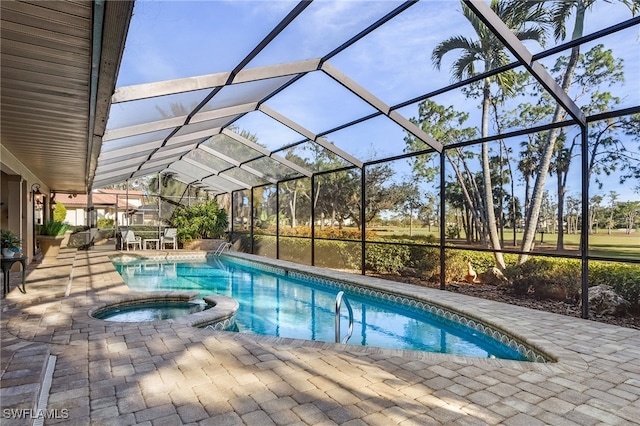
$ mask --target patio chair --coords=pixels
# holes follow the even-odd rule
[[[136,244],[141,251],[142,245],[141,237],[136,235],[132,230],[127,230],[122,232],[122,245],[121,249],[124,249],[125,244],[128,252],[131,245],[135,248]]]
[[[177,249],[177,228],[165,228],[164,233],[161,237],[160,242],[161,249],[166,249],[165,244],[171,244],[173,249]]]

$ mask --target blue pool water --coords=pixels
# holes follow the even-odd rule
[[[110,307],[100,310],[92,315],[95,318],[111,321],[126,322],[139,322],[160,320],[177,318],[184,315],[200,312],[208,307],[203,304],[197,303],[191,303],[184,301],[157,301],[153,302],[142,302]]]
[[[123,264],[114,263],[118,271],[131,289],[139,291],[197,291],[200,297],[215,294],[231,297],[237,300],[240,306],[236,316],[237,331],[247,333],[330,342],[335,341],[335,300],[339,289],[300,279],[265,272],[221,258],[206,261],[170,262],[159,263],[147,260]],[[526,357],[510,347],[471,328],[427,312],[404,308],[367,296],[345,292],[354,312],[354,329],[349,344],[401,349],[417,350],[480,357],[490,357],[527,361]],[[341,318],[341,327],[344,335],[348,327],[347,309],[343,306]]]

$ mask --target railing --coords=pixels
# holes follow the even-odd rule
[[[214,253],[214,256],[220,256],[220,255],[225,249],[230,250],[232,246],[232,244],[228,242],[226,242],[222,244],[218,246],[218,247]]]
[[[348,342],[353,332],[353,311],[351,306],[343,291],[341,291],[336,295],[335,312],[335,342],[344,344]],[[341,307],[343,300],[347,308],[349,315],[349,329],[345,337],[340,342],[340,313]]]

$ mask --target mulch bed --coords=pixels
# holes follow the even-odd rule
[[[517,295],[513,293],[512,289],[506,288],[499,288],[493,285],[479,284],[469,284],[465,282],[455,282],[447,285],[446,290],[475,297],[477,297],[548,312],[581,318],[581,309],[578,303],[571,301],[539,300],[531,295]],[[597,315],[590,313],[590,320],[629,328],[640,329],[640,312],[634,312],[623,317],[619,317],[608,315]],[[429,282],[412,277],[385,274],[383,275],[375,275],[380,278],[423,286],[430,287],[439,288],[439,284]]]

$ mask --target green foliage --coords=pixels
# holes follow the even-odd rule
[[[267,235],[254,235],[254,254],[255,254],[272,258],[276,258],[276,237]],[[251,243],[249,234],[242,234],[242,238],[240,240],[240,250],[251,252]]]
[[[47,221],[43,223],[40,227],[39,232],[40,235],[49,236],[59,236],[64,234],[68,227],[66,224],[60,221],[53,220],[51,221]]]
[[[371,241],[375,240],[389,242],[397,242],[419,244],[438,244],[437,238],[433,234],[419,235],[421,234],[410,236],[406,234],[396,234],[388,235],[383,238],[378,237],[374,232],[372,237],[368,231],[367,233],[367,241]]]
[[[632,304],[635,309],[640,309],[640,265],[634,264],[625,264],[610,262],[601,262],[593,261],[589,263],[589,286],[606,285],[613,287],[616,292]]]
[[[330,240],[316,240],[315,245],[315,265],[328,268],[352,270],[359,271],[361,267],[361,257],[360,242],[328,241]]]
[[[571,259],[533,258],[522,264],[508,267],[505,271],[505,276],[512,281],[515,294],[525,294],[532,292],[535,297],[541,299],[553,299],[557,300],[576,299],[578,296],[580,288],[580,261]]]
[[[447,239],[459,239],[460,237],[460,229],[458,225],[448,225],[445,231],[445,235]]]
[[[281,259],[309,265],[311,264],[311,240],[307,238],[294,238],[280,237],[279,242],[279,254]]]
[[[334,239],[355,240],[361,240],[361,231],[356,229],[350,228],[330,228],[320,229],[316,225],[315,232],[315,237],[318,238]],[[375,234],[368,232],[367,231],[367,237],[371,237]]]
[[[66,219],[67,208],[61,203],[57,202],[54,210],[53,217],[54,221],[60,222],[64,222]]]
[[[2,229],[0,232],[0,248],[19,248],[21,245],[21,241],[18,235],[9,230]]]
[[[519,295],[531,294],[538,299],[578,300],[581,284],[581,262],[576,259],[544,258],[534,257],[520,265],[516,265],[518,254],[508,254],[503,255],[508,268],[503,272],[513,285],[513,291]],[[415,239],[395,237],[383,240],[395,244],[384,244],[382,240],[366,243],[365,269],[369,272],[384,274],[401,274],[404,268],[413,268],[422,279],[438,281],[440,274],[440,248],[416,245]],[[640,266],[620,263],[590,261],[589,266],[589,286],[608,285],[632,304],[634,310],[640,309]],[[337,241],[315,239],[315,266],[360,271],[360,241]],[[445,249],[445,282],[462,281],[467,272],[467,262],[470,258],[476,272],[483,272],[496,265],[492,252]],[[304,264],[310,264],[311,239],[307,238],[280,237],[280,258]],[[276,235],[254,235],[254,253],[276,258]],[[240,241],[240,250],[249,252],[251,248],[250,233],[235,234]],[[338,234],[348,239],[347,234]]]
[[[219,208],[215,200],[209,200],[199,204],[188,206],[181,206],[175,209],[173,216],[169,221],[170,226],[177,228],[177,235],[179,240],[183,242],[195,239],[221,238],[226,232],[228,225],[228,219],[226,211]]]
[[[97,227],[102,229],[103,228],[112,228],[115,226],[115,222],[114,219],[111,219],[101,218],[97,220]]]
[[[404,267],[410,263],[410,251],[408,246],[404,245],[367,243],[366,247],[365,266],[366,270],[381,273],[397,273]]]

